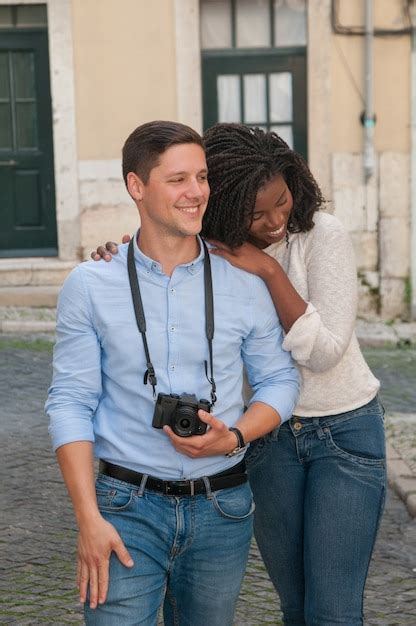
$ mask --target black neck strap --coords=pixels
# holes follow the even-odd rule
[[[145,353],[147,370],[144,375],[144,384],[150,383],[152,387],[154,398],[156,395],[156,390],[157,380],[155,372],[150,356],[146,335],[146,323],[141,295],[134,257],[134,238],[132,238],[129,243],[127,259],[127,263],[130,286],[135,314],[137,325],[142,337]],[[213,352],[212,343],[214,335],[214,308],[210,256],[205,242],[201,239],[204,250],[204,280],[205,302],[205,314],[206,322],[205,327],[209,350],[210,374],[208,374],[208,362],[204,360],[206,377],[211,386],[211,402],[213,406],[216,401],[216,386],[213,374]]]

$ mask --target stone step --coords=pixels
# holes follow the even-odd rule
[[[77,263],[68,261],[63,261],[47,258],[22,258],[20,259],[0,259],[0,288],[7,288],[37,286],[61,286],[67,275]]]
[[[0,307],[36,307],[34,308],[44,307],[51,308],[56,307],[58,294],[60,289],[60,285],[31,285],[27,286],[0,286]]]

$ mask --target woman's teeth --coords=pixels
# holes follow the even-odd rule
[[[279,229],[272,231],[269,232],[269,236],[270,235],[273,237],[280,235],[283,231],[285,227],[284,223]]]

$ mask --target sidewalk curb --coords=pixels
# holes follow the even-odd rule
[[[381,321],[369,321],[358,319],[356,325],[356,334],[361,347],[382,347],[395,346],[399,347],[406,346],[416,346],[416,322],[396,322],[391,325]]]
[[[56,326],[54,321],[34,320],[4,320],[0,322],[0,333],[9,334],[17,334],[22,333],[26,334],[37,333],[55,333],[55,328]]]
[[[387,472],[388,482],[390,486],[404,502],[410,515],[416,519],[416,477],[410,468],[390,442],[387,441],[386,445],[387,467]]]

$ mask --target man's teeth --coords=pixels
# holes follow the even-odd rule
[[[198,211],[198,207],[179,207],[181,211],[183,211],[189,213],[196,213]]]

